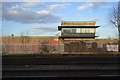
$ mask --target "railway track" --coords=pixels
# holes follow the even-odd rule
[[[3,77],[6,78],[14,78],[15,76],[20,77],[25,77],[25,76],[29,78],[30,77],[42,77],[42,78],[46,76],[47,77],[56,77],[54,76],[61,77],[76,77],[85,76],[83,77],[90,76],[95,76],[93,77],[100,76],[117,76],[118,78],[120,70],[119,67],[119,56],[99,56],[95,57],[93,56],[89,57],[85,56],[50,56],[52,57],[44,56],[27,56],[17,57],[19,56],[13,57],[14,56],[10,57],[7,56],[2,58],[3,66]]]
[[[118,56],[114,57],[98,57],[100,56],[94,57],[95,56],[88,57],[74,56],[76,57],[69,56],[71,57],[67,56],[51,56],[53,57],[49,56],[50,57],[46,56],[34,56],[30,57],[32,56],[28,57],[16,57],[12,56],[14,57],[3,57],[2,60],[3,65],[26,65],[24,64],[33,65],[39,65],[37,64],[42,65],[55,65],[57,64],[62,65],[67,64],[65,65],[69,65],[73,64],[71,65],[87,64],[118,64],[119,62],[119,58]]]
[[[68,77],[73,76],[75,77],[76,75],[76,77],[81,76],[89,76],[104,75],[118,75],[118,70],[116,69],[117,70],[109,69],[110,70],[106,69],[108,70],[104,69],[105,70],[99,69],[93,69],[95,70],[91,69],[86,69],[72,70],[68,70],[64,69],[66,70],[4,70],[3,75],[4,76],[70,76]]]

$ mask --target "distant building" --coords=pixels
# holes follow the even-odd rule
[[[90,21],[86,22],[87,21],[83,22],[69,21],[64,21],[66,22],[62,22],[61,25],[62,26],[58,26],[58,30],[62,31],[61,32],[61,35],[59,37],[59,42],[63,44],[64,44],[64,52],[106,52],[107,50],[107,46],[109,42],[109,39],[107,43],[106,41],[108,40],[106,39],[107,40],[103,40],[101,41],[105,41],[106,43],[100,41],[100,40],[94,38],[99,36],[95,36],[96,30],[96,28],[101,27],[99,26],[94,25],[97,23],[95,22],[88,22]],[[110,42],[110,45],[112,49],[109,50],[113,51],[117,51],[118,45],[113,45],[117,43],[111,43]],[[112,48],[111,44],[114,46]],[[109,46],[108,48],[110,48]]]
[[[95,23],[96,22],[63,22],[62,21],[61,26],[58,26],[58,30],[62,31],[61,32],[61,36],[58,37],[61,39],[82,39],[80,38],[87,39],[93,39],[98,36],[95,36],[96,30],[96,28],[100,27],[101,26],[96,26]]]

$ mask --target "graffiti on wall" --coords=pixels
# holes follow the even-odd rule
[[[107,51],[119,52],[118,51],[118,45],[107,45]]]

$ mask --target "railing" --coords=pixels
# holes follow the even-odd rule
[[[81,36],[82,37],[83,36],[88,37],[86,36],[91,37],[92,35],[92,37],[96,35],[92,33],[87,34],[87,33],[80,34],[76,33],[62,33],[61,37],[62,36]]]

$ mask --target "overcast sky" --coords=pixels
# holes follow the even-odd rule
[[[61,23],[61,21],[96,21],[96,25],[100,25],[101,27],[98,28],[96,32],[96,36],[100,36],[97,38],[115,38],[117,33],[117,28],[115,27],[113,27],[113,25],[109,23],[108,18],[109,20],[109,13],[112,8],[117,5],[117,2],[3,2],[2,5],[2,20],[3,36],[9,36],[12,34],[16,35],[14,36],[19,36],[24,33],[24,35],[30,34],[28,35],[31,36],[53,36],[59,33],[57,28]]]

